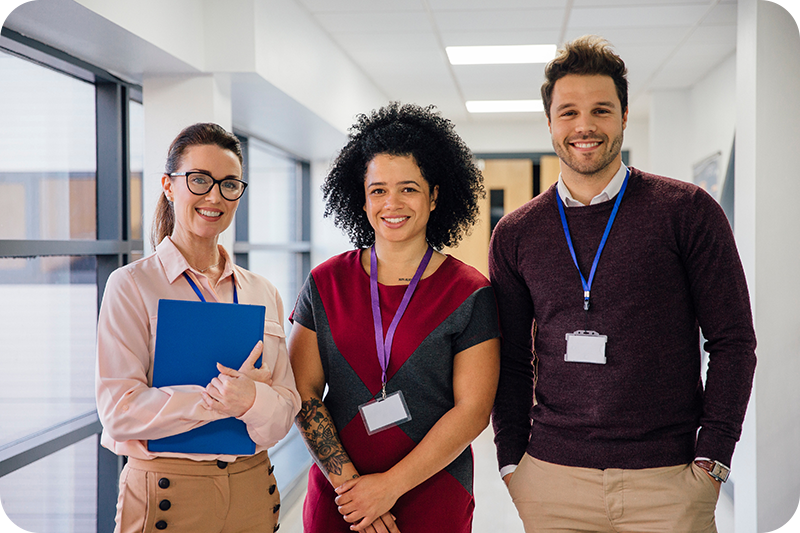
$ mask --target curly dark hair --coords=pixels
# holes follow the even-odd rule
[[[368,164],[376,155],[412,156],[431,189],[439,187],[435,210],[431,212],[426,231],[428,244],[437,249],[456,245],[475,222],[479,211],[478,199],[485,197],[482,175],[473,162],[472,153],[455,131],[453,123],[439,114],[432,105],[425,107],[391,101],[389,105],[357,117],[357,122],[349,129],[350,139],[339,154],[325,180],[322,189],[326,205],[324,217],[333,216],[334,224],[348,235],[351,242],[358,248],[370,247],[375,241],[375,234],[363,208],[366,202],[364,184]]]

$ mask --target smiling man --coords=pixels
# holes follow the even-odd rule
[[[635,532],[658,531],[716,532],[714,513],[721,483],[727,479],[733,450],[740,434],[755,369],[755,337],[745,279],[730,226],[720,206],[699,187],[624,166],[620,155],[628,114],[626,67],[603,39],[587,35],[568,44],[546,68],[542,94],[553,146],[560,160],[560,178],[554,186],[501,220],[493,233],[488,266],[497,298],[503,336],[501,376],[493,416],[499,466],[527,532],[550,531]],[[701,377],[701,329],[709,359],[705,383]]]

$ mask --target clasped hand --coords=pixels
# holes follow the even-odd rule
[[[390,511],[400,495],[394,493],[394,487],[388,481],[385,474],[371,474],[349,480],[335,489],[337,496],[335,500],[339,511],[347,522],[352,523],[350,530],[380,533],[400,533],[394,518]]]
[[[255,401],[256,391],[255,382],[259,381],[268,385],[272,385],[272,375],[264,360],[260,368],[256,368],[255,364],[263,349],[263,342],[259,341],[239,369],[235,370],[218,363],[217,368],[220,374],[212,380],[201,393],[206,408],[229,417],[240,417],[251,408]]]

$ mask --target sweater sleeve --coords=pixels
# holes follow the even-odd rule
[[[489,252],[489,271],[497,302],[502,336],[501,355],[501,367],[498,389],[492,413],[492,418],[499,468],[518,464],[527,449],[531,427],[530,411],[533,405],[534,388],[533,361],[533,303],[528,288],[517,267],[518,235],[506,219],[500,221],[494,231]]]
[[[682,225],[682,252],[697,317],[705,341],[704,348],[709,354],[702,413],[696,447],[696,457],[707,457],[729,465],[735,445],[739,438],[751,390],[756,361],[755,351],[756,341],[746,280],[731,229],[721,207],[704,190],[698,189],[693,195],[691,207],[682,211],[686,218]]]

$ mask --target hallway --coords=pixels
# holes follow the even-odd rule
[[[520,519],[504,485],[497,472],[492,430],[489,426],[473,443],[473,451],[475,463],[475,476],[474,491],[476,502],[473,526],[474,533],[524,533]],[[726,493],[722,492],[718,503],[716,517],[718,533],[733,533],[733,503]],[[302,497],[298,503],[286,511],[281,520],[281,533],[302,533]]]

